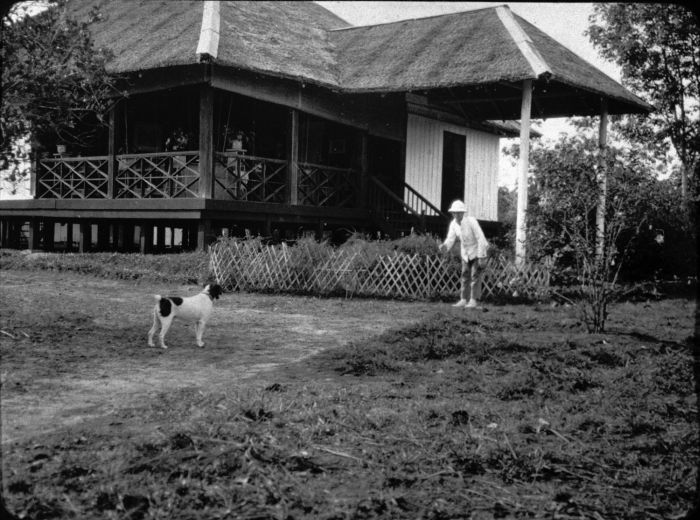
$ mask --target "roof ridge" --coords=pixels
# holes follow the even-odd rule
[[[220,34],[220,4],[219,0],[207,0],[203,2],[202,20],[199,39],[196,54],[201,58],[208,54],[211,58],[216,58],[218,53]]]
[[[535,77],[539,77],[544,74],[551,74],[552,72],[550,68],[535,46],[530,38],[514,17],[512,12],[507,5],[500,5],[495,10],[501,22],[520,51],[533,70]]]
[[[335,32],[363,28],[383,26],[400,23],[431,19],[439,17],[461,15],[459,14],[472,13],[488,9],[494,9],[505,6],[505,4],[500,4],[500,5],[480,7],[478,8],[439,14],[422,17],[411,18],[382,23],[363,25],[352,25],[348,27],[327,30],[329,32]]]

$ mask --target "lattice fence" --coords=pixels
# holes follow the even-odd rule
[[[460,292],[460,263],[456,258],[399,253],[370,257],[361,251],[343,250],[330,250],[325,253],[296,246],[262,246],[255,242],[233,241],[216,243],[210,247],[211,268],[217,282],[229,290],[244,291],[295,292],[327,295],[332,294],[418,299],[453,297]],[[483,298],[522,296],[537,299],[546,297],[549,291],[551,262],[518,266],[503,258],[489,258],[484,272]]]

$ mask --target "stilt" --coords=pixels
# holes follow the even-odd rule
[[[157,244],[155,249],[157,253],[163,253],[165,250],[165,227],[160,223],[156,228],[156,244]]]
[[[4,248],[8,247],[8,240],[9,232],[8,234],[9,226],[9,222],[5,219],[0,220],[0,248]]]
[[[99,223],[97,233],[97,251],[107,251],[111,248],[109,247],[110,239],[109,224]]]
[[[91,224],[87,222],[80,222],[80,229],[79,242],[78,253],[84,253],[90,250],[91,243],[91,235],[92,231]]]
[[[36,251],[40,250],[40,230],[41,222],[38,218],[34,218],[29,220],[28,250],[32,251]]]
[[[66,243],[65,252],[69,252],[73,251],[73,223],[71,222],[67,222],[66,225],[67,236],[66,237]]]
[[[211,220],[207,219],[199,220],[197,234],[197,250],[205,251],[209,244],[213,241],[212,239]]]
[[[140,242],[139,240],[140,252],[143,254],[149,254],[153,252],[153,225],[148,222],[140,226]]]
[[[117,236],[117,251],[124,252],[125,248],[125,224],[117,224],[115,227],[115,233]]]
[[[42,238],[42,247],[44,251],[53,251],[54,249],[55,226],[53,221],[44,220],[43,225],[41,232]]]

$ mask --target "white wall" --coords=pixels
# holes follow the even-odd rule
[[[497,200],[499,157],[500,153],[498,136],[409,113],[407,125],[405,181],[436,206],[440,208],[442,179],[443,132],[447,131],[466,136],[465,171],[465,187],[463,198],[470,214],[485,220],[497,220]],[[460,194],[455,194],[456,199]]]

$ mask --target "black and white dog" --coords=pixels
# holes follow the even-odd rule
[[[197,345],[203,347],[202,335],[206,324],[211,315],[214,299],[218,299],[223,292],[220,286],[215,284],[207,284],[199,294],[189,297],[162,297],[158,295],[153,295],[157,302],[153,310],[154,320],[153,325],[148,334],[148,346],[154,346],[153,337],[158,328],[159,321],[161,326],[159,337],[161,348],[168,349],[163,340],[175,317],[179,317],[195,322],[195,330]]]

